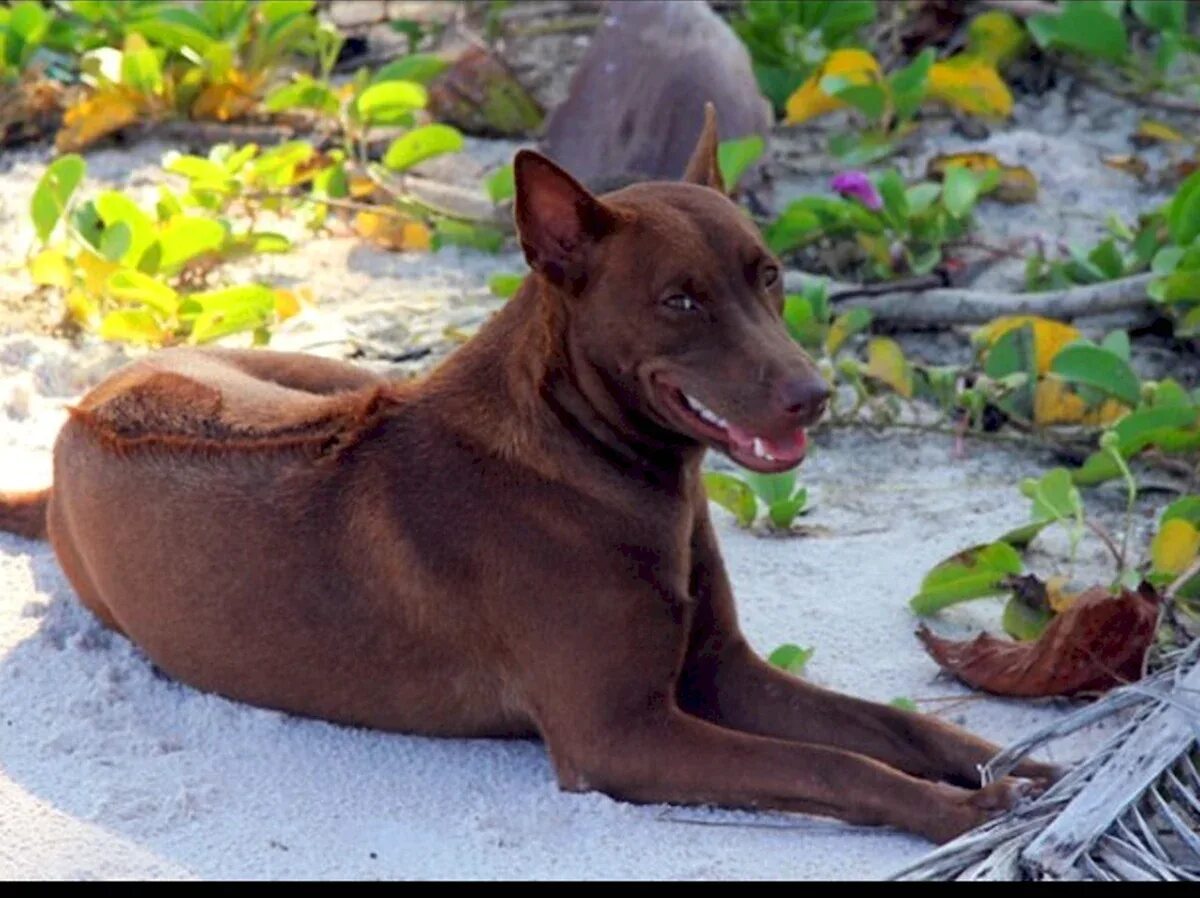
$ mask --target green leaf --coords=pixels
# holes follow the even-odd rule
[[[881,174],[874,180],[883,202],[883,213],[893,228],[902,233],[907,232],[908,209],[906,192],[903,179],[895,169],[889,169]]]
[[[176,314],[179,301],[178,293],[167,285],[141,272],[125,269],[114,272],[106,282],[106,290],[109,295],[124,302],[134,302],[146,305],[163,317],[168,318]]]
[[[1131,345],[1129,336],[1127,332],[1123,330],[1115,330],[1106,335],[1101,344],[1102,348],[1107,350],[1127,362],[1131,360]]]
[[[272,317],[275,304],[275,293],[270,288],[256,284],[248,284],[189,295],[188,300],[198,305],[199,311],[193,322],[189,342],[194,344],[211,341],[227,335],[257,328],[267,324]]]
[[[1158,31],[1179,32],[1184,31],[1186,24],[1186,0],[1132,0],[1130,6],[1135,15],[1142,21]]]
[[[1035,41],[1042,47],[1071,50],[1094,58],[1116,63],[1122,63],[1128,55],[1128,40],[1124,25],[1118,16],[1113,16],[1099,0],[1073,0],[1061,7],[1062,13],[1033,16],[1027,21],[1027,26]]]
[[[912,699],[905,697],[895,697],[889,703],[890,706],[899,710],[915,713],[919,713],[919,709],[917,705]]]
[[[998,541],[1019,549],[1026,548],[1038,534],[1054,521],[1047,519],[1037,520],[1013,529],[1002,535]]]
[[[774,222],[768,225],[764,236],[769,247],[775,254],[783,254],[801,245],[808,238],[821,234],[821,219],[811,210],[792,203]]]
[[[897,118],[902,121],[911,119],[919,107],[925,95],[929,72],[935,59],[935,52],[931,47],[921,52],[913,62],[892,74],[889,79],[894,110]]]
[[[513,197],[515,192],[515,186],[513,166],[509,164],[497,169],[486,178],[484,183],[490,199],[495,204],[499,204]]]
[[[203,217],[182,215],[174,217],[161,226],[158,238],[161,247],[160,270],[169,273],[173,273],[190,261],[204,253],[217,250],[224,245],[227,235],[227,229],[217,221]]]
[[[921,215],[929,209],[942,193],[942,184],[923,182],[907,189],[905,194],[910,216],[915,217]]]
[[[764,503],[768,505],[791,497],[795,488],[796,476],[795,471],[789,471],[773,474],[765,474],[744,470],[741,475],[744,481]]]
[[[794,644],[783,644],[774,650],[768,657],[768,661],[771,665],[797,676],[802,675],[807,663],[814,655],[815,649],[811,647],[803,648]]]
[[[779,530],[789,530],[796,517],[804,511],[808,500],[808,494],[807,489],[802,488],[791,496],[769,504],[767,516],[772,526]]]
[[[944,561],[931,570],[924,579],[919,593],[910,600],[910,608],[919,615],[929,615],[956,603],[985,597],[1001,595],[1007,592],[1006,579],[1021,572],[1022,562],[1016,550],[1002,541],[991,544],[973,547]]]
[[[340,107],[339,99],[328,85],[318,82],[308,76],[301,76],[295,82],[281,86],[268,94],[264,100],[264,106],[269,111],[280,112],[292,109],[314,109],[331,116],[337,115]]]
[[[733,192],[746,170],[760,158],[764,150],[765,145],[761,135],[753,134],[745,137],[720,142],[718,146],[718,166],[727,192]]]
[[[143,256],[155,240],[155,220],[131,199],[122,193],[110,190],[101,193],[92,201],[104,227],[101,237],[101,250],[112,261],[120,261],[132,266],[138,266]],[[117,245],[109,235],[114,230],[119,233],[123,230],[125,235],[119,239],[124,243],[124,249],[113,257],[106,250],[112,251]]]
[[[832,75],[821,78],[820,88],[824,93],[837,98],[859,110],[872,123],[879,121],[887,104],[887,94],[882,86],[875,84],[858,84],[841,75]]]
[[[435,222],[432,244],[433,249],[437,250],[448,244],[465,246],[491,253],[499,252],[505,242],[505,234],[497,229],[486,225],[475,224],[449,219],[441,219]]]
[[[1021,484],[1021,492],[1032,501],[1032,521],[1058,521],[1067,522],[1077,520],[1082,514],[1082,500],[1079,492],[1073,482],[1069,471],[1060,467],[1047,472],[1039,481],[1031,478]]]
[[[464,143],[462,134],[456,129],[448,125],[440,124],[430,124],[410,131],[395,140],[388,149],[382,162],[385,166],[394,171],[404,171],[429,158],[442,154],[456,152],[462,149]]]
[[[144,345],[161,343],[166,334],[155,315],[146,309],[120,309],[108,313],[101,322],[98,332],[103,339]]]
[[[377,84],[389,81],[407,81],[426,85],[447,68],[449,64],[433,55],[416,53],[396,60],[379,69],[371,78],[371,84]]]
[[[1187,178],[1177,191],[1167,211],[1168,228],[1172,241],[1177,245],[1187,247],[1200,233],[1200,170]]]
[[[369,124],[391,124],[402,121],[414,111],[424,108],[428,100],[428,95],[424,87],[412,81],[385,81],[368,87],[358,96],[355,106],[359,119]]]
[[[757,515],[757,501],[752,490],[746,483],[730,474],[718,472],[707,472],[702,475],[709,499],[733,514],[740,525],[747,527],[751,525]]]
[[[1137,406],[1141,393],[1140,381],[1127,362],[1117,354],[1106,349],[1084,343],[1074,343],[1061,349],[1051,362],[1051,372],[1068,381],[1093,387],[1131,406]]]
[[[1009,635],[1020,641],[1035,641],[1054,617],[1052,610],[1035,608],[1022,601],[1019,595],[1014,594],[1006,603],[1002,617],[1002,626]]]
[[[86,172],[86,163],[80,155],[69,154],[60,157],[50,164],[38,183],[31,200],[31,216],[39,239],[43,244],[47,242],[66,209],[75,190]]]
[[[493,295],[507,299],[515,294],[525,279],[525,275],[514,273],[499,273],[492,276],[489,280],[489,288]]]
[[[979,196],[979,182],[975,175],[964,166],[952,166],[945,172],[943,188],[943,204],[954,218],[963,218],[972,210]]]

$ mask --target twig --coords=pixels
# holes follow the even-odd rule
[[[1200,575],[1200,558],[1196,558],[1191,565],[1170,584],[1163,593],[1164,597],[1168,600],[1173,600],[1179,591],[1191,580],[1198,575]]]
[[[1124,571],[1125,563],[1124,554],[1116,545],[1111,535],[1100,523],[1091,520],[1087,520],[1086,525],[1094,534],[1100,538],[1103,543],[1112,555],[1116,563],[1119,572]]]
[[[1057,15],[1062,11],[1060,6],[1046,0],[983,0],[983,5],[995,9],[1006,11],[1019,18],[1026,18],[1042,14]]]
[[[1193,103],[1181,98],[1173,97],[1153,92],[1145,93],[1114,83],[1096,75],[1083,67],[1067,62],[1063,67],[1081,81],[1095,88],[1118,97],[1138,104],[1151,106],[1169,111],[1200,115],[1200,104]]]
[[[865,285],[851,284],[800,271],[788,271],[785,275],[785,288],[790,292],[799,292],[814,282],[825,283],[832,303],[844,307],[861,307],[869,309],[877,320],[895,324],[924,327],[947,327],[963,324],[981,324],[1005,315],[1034,315],[1063,320],[1115,312],[1144,310],[1153,306],[1146,289],[1156,275],[1146,273],[1106,282],[1054,291],[1019,293],[951,288],[913,289],[895,285],[876,293],[873,284],[867,293]]]

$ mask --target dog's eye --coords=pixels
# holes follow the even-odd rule
[[[663,304],[674,311],[690,312],[700,309],[698,303],[691,297],[682,293],[674,293],[667,296],[663,299]]]
[[[779,270],[775,265],[771,265],[764,268],[760,276],[763,287],[768,289],[776,285],[779,279]]]

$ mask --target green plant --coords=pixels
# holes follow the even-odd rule
[[[83,158],[66,154],[50,165],[36,188],[31,204],[31,213],[42,249],[29,263],[34,282],[63,290],[69,314],[83,326],[95,328],[106,339],[161,345],[183,342],[200,343],[243,331],[254,331],[256,342],[266,342],[272,324],[299,310],[295,294],[254,283],[204,290],[208,276],[218,263],[248,253],[285,251],[291,244],[282,235],[238,229],[227,219],[213,216],[163,187],[156,209],[148,211],[117,191],[103,191],[81,203],[75,196],[87,169]]]
[[[1040,47],[1076,55],[1091,62],[1113,67],[1139,90],[1198,83],[1200,42],[1188,29],[1189,4],[1184,0],[1115,0],[1072,0],[1053,12],[1032,16],[1028,21],[1029,33]],[[1140,29],[1150,37],[1144,50],[1141,42],[1130,39],[1132,29]]]
[[[795,471],[790,471],[774,474],[763,474],[744,470],[738,475],[716,472],[705,472],[704,479],[709,498],[733,513],[742,526],[751,527],[760,514],[760,502],[765,511],[769,528],[783,532],[789,531],[796,517],[807,512],[808,493],[806,489],[798,485]]]
[[[870,0],[760,0],[747,0],[731,20],[732,27],[747,46],[759,85],[778,113],[782,113],[787,99],[796,89],[824,60],[830,51],[855,44],[860,30],[875,21],[877,4]]]
[[[778,646],[768,657],[768,663],[796,676],[802,676],[806,666],[815,653],[815,648],[809,647],[803,647],[789,643]]]
[[[963,166],[950,166],[941,184],[925,181],[907,187],[897,170],[888,170],[872,177],[870,186],[845,189],[854,199],[808,196],[792,202],[765,230],[766,241],[775,253],[786,254],[824,238],[854,241],[861,251],[872,275],[886,279],[902,274],[926,274],[942,262],[944,247],[964,237],[970,230],[974,208],[981,196],[998,185],[998,172],[973,173]],[[841,179],[853,174],[866,179],[862,173],[848,172],[834,179],[835,189]]]

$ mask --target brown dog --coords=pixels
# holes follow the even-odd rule
[[[397,385],[344,364],[296,354],[184,349],[161,351],[116,373],[81,400],[56,442],[53,490],[0,504],[0,524],[36,535],[44,515],[57,556],[81,599],[106,624],[130,636],[159,667],[189,684],[251,703],[353,724],[445,736],[541,735],[563,786],[643,802],[713,803],[818,813],[948,839],[1009,805],[1010,781],[978,789],[978,769],[995,747],[936,720],[825,691],[774,669],[752,654],[739,629],[699,473],[706,446],[761,472],[791,468],[804,457],[804,430],[822,413],[828,390],[781,324],[782,275],[755,228],[721,192],[712,109],[683,183],[640,184],[597,199],[545,158],[527,151],[516,156],[516,222],[533,275],[477,336],[420,384]],[[1050,771],[1030,763],[1018,773],[1039,778]]]

